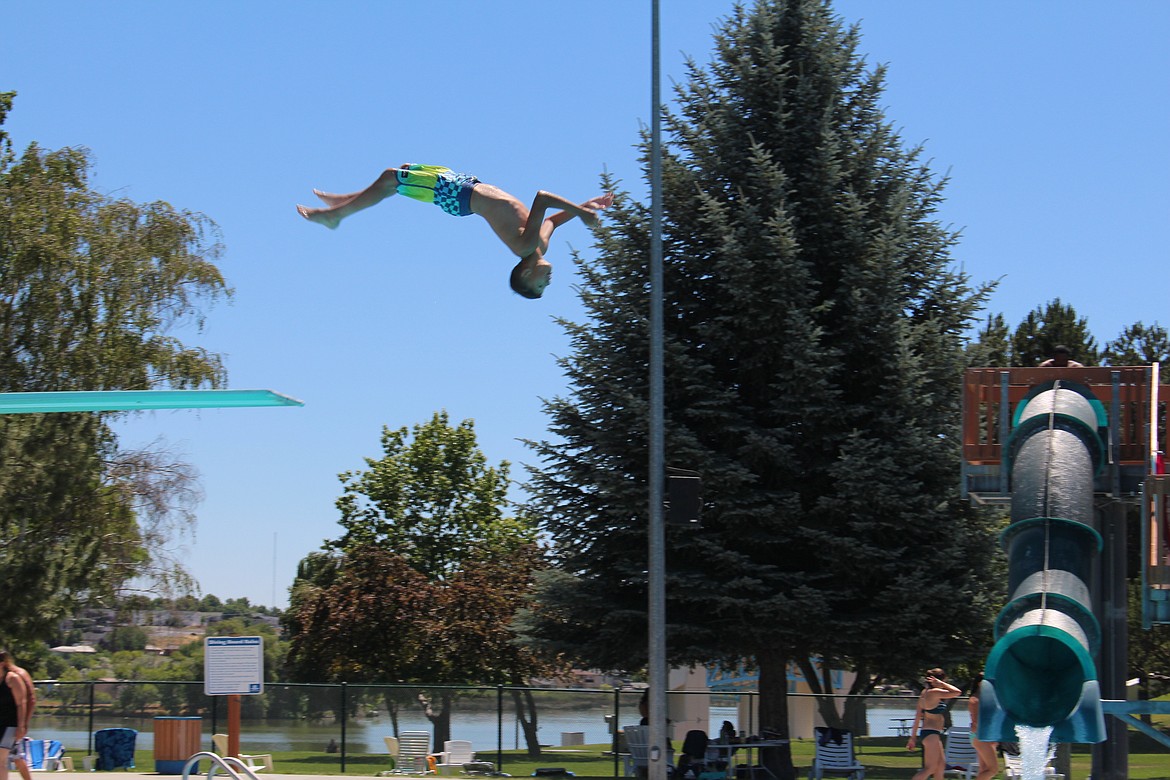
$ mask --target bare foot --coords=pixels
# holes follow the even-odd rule
[[[329,213],[329,209],[314,209],[301,205],[297,205],[297,209],[301,216],[310,221],[321,224],[330,229],[336,229],[340,223],[341,219]]]
[[[313,188],[313,193],[329,207],[333,207],[344,204],[356,196],[353,194],[341,194],[327,193]]]

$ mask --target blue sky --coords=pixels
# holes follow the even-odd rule
[[[650,115],[650,0],[531,0],[199,2],[10,0],[0,16],[0,89],[19,92],[7,126],[19,150],[34,141],[47,148],[81,145],[93,150],[95,188],[141,202],[159,200],[212,217],[221,227],[226,250],[219,265],[237,292],[232,304],[214,307],[197,342],[226,356],[231,388],[273,388],[306,401],[305,408],[155,412],[121,425],[125,443],[165,442],[198,468],[204,493],[196,531],[177,551],[206,592],[284,606],[298,560],[337,533],[338,475],[378,456],[380,428],[414,425],[444,408],[454,420],[472,419],[489,461],[512,460],[514,479],[533,458],[517,439],[547,436],[539,401],[565,392],[555,358],[569,350],[553,316],[581,319],[568,248],[592,253],[589,232],[577,221],[560,228],[549,251],[557,273],[542,301],[522,301],[505,286],[512,258],[479,218],[457,219],[398,197],[329,231],[301,220],[293,205],[312,202],[311,187],[344,192],[364,187],[385,167],[416,160],[468,171],[525,199],[541,187],[580,201],[598,194],[598,176],[607,168],[635,195],[645,193],[633,144]],[[964,232],[953,257],[976,280],[1003,279],[990,307],[1013,323],[1055,296],[1074,305],[1103,343],[1137,320],[1170,325],[1167,244],[1170,203],[1170,2],[1127,0],[1107,5],[1079,0],[837,0],[836,12],[862,28],[862,50],[870,61],[890,65],[884,106],[907,143],[922,143],[935,171],[952,176],[939,220]],[[708,62],[714,23],[732,7],[730,0],[661,0],[663,95],[682,74],[683,53]]]

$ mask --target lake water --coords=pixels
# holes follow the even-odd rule
[[[341,741],[341,725],[332,721],[316,722],[297,720],[244,720],[241,725],[241,747],[247,752],[302,751],[323,751],[330,740]],[[607,711],[585,712],[577,710],[569,712],[549,712],[539,714],[539,734],[542,744],[561,745],[561,732],[584,732],[584,743],[602,743],[611,740],[604,717]],[[89,736],[87,717],[34,716],[30,736],[60,740],[69,750],[85,750]],[[385,753],[383,737],[394,735],[388,717],[353,719],[346,724],[347,753]],[[452,737],[469,740],[479,749],[495,749],[500,733],[495,712],[487,713],[464,713],[452,719]],[[138,730],[137,749],[153,749],[153,718],[137,719],[131,718],[105,719],[95,717],[93,728],[126,727]],[[518,724],[507,718],[503,724],[501,745],[505,749],[524,746]],[[399,717],[399,729],[432,731],[431,724],[422,717]],[[209,748],[213,721],[205,716],[203,728]],[[221,715],[214,728],[226,733],[227,718]]]
[[[241,747],[246,752],[302,751],[322,751],[331,739],[341,742],[341,725],[331,721],[317,722],[298,720],[244,720],[241,729]],[[539,712],[539,735],[542,745],[562,746],[562,733],[582,733],[584,744],[606,743],[612,740],[605,717],[611,710],[606,708],[578,709],[568,711],[548,710]],[[517,723],[506,715],[501,732],[494,712],[461,712],[452,717],[452,737],[471,741],[478,750],[519,748],[524,746],[522,733]],[[58,739],[70,750],[83,751],[89,742],[88,719],[83,717],[60,717],[35,715],[31,736]],[[346,723],[347,753],[385,753],[383,737],[394,734],[389,719],[384,716],[354,719]],[[913,699],[906,705],[886,700],[868,707],[869,734],[873,736],[891,736],[899,733],[899,719],[914,718]],[[137,749],[153,749],[153,718],[95,718],[93,728],[128,727],[138,730]],[[399,729],[432,731],[430,724],[420,715],[410,713],[399,718]],[[735,709],[730,707],[710,707],[710,719],[715,728],[725,719],[739,728]],[[968,726],[970,721],[965,706],[956,706],[952,713],[955,726]],[[210,717],[205,717],[203,727],[209,749],[213,725]],[[222,713],[213,727],[223,733],[227,727],[226,718]],[[629,723],[637,718],[631,711]]]

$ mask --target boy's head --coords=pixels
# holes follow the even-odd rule
[[[1065,365],[1071,360],[1071,351],[1067,346],[1061,345],[1056,345],[1052,351],[1052,359],[1056,364]]]
[[[539,251],[535,251],[520,260],[513,269],[510,276],[510,285],[512,290],[523,297],[530,299],[539,299],[551,280],[552,265],[542,257]]]

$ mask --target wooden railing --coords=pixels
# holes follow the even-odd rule
[[[1116,446],[1114,456],[1116,464],[1132,466],[1148,464],[1164,432],[1165,409],[1158,404],[1156,389],[1157,366],[1122,367],[1044,368],[976,368],[965,371],[963,398],[963,456],[968,465],[998,465],[1002,459],[1002,440],[1018,405],[1034,386],[1057,379],[1072,381],[1087,386],[1101,403],[1110,419],[1110,433]]]

